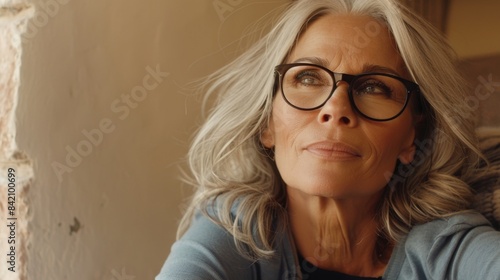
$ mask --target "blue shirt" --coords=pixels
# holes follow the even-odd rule
[[[396,245],[382,279],[431,279],[442,280],[446,279],[483,280],[500,279],[500,232],[494,230],[483,216],[477,213],[461,213],[445,219],[440,219],[414,227],[405,238]],[[251,261],[240,255],[237,251],[231,234],[199,213],[183,237],[174,243],[166,262],[156,280],[224,280],[255,280],[302,279],[293,240],[289,232],[281,235],[277,243],[275,257],[270,260]]]

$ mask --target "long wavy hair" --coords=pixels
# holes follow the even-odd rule
[[[196,134],[187,157],[189,168],[187,181],[196,188],[178,229],[178,239],[187,230],[196,212],[202,212],[231,233],[238,249],[241,253],[254,259],[272,257],[274,252],[273,245],[278,234],[286,231],[287,222],[286,201],[286,190],[270,154],[260,143],[260,134],[267,126],[271,115],[274,96],[274,67],[284,62],[300,36],[311,22],[327,14],[345,14],[368,15],[385,24],[393,36],[409,75],[421,88],[420,101],[424,117],[417,127],[417,136],[415,143],[417,150],[414,161],[408,165],[398,164],[393,174],[388,174],[388,186],[378,208],[379,230],[382,237],[391,242],[396,242],[415,225],[470,209],[473,193],[467,182],[481,154],[476,147],[473,112],[466,104],[466,88],[461,76],[457,73],[454,53],[442,36],[431,25],[402,6],[395,0],[297,0],[290,4],[270,32],[259,40],[237,59],[208,77],[204,83],[206,96],[216,96],[216,100],[206,120]]]

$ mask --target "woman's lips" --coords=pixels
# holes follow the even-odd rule
[[[357,158],[361,157],[360,153],[353,148],[346,144],[339,142],[321,141],[323,142],[317,142],[306,146],[305,150],[320,157],[330,159],[345,159],[343,160]]]

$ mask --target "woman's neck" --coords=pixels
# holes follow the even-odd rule
[[[389,257],[393,248],[385,248],[380,251],[380,237],[378,233],[379,226],[375,217],[375,211],[379,197],[367,199],[337,200],[315,196],[311,196],[294,189],[288,189],[288,211],[292,232],[298,252],[309,262],[320,268],[358,276],[377,277],[383,274]]]

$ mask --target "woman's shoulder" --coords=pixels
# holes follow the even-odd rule
[[[495,230],[484,216],[476,212],[469,211],[453,215],[446,218],[434,220],[430,222],[415,226],[396,248],[391,259],[390,279],[495,279],[500,279],[500,232]],[[400,276],[394,278],[395,273]]]
[[[252,260],[240,253],[236,245],[233,232],[220,225],[217,217],[220,211],[230,211],[233,221],[237,224],[242,215],[238,211],[238,201],[226,206],[219,200],[215,200],[211,203],[202,206],[195,213],[189,228],[180,239],[173,244],[170,254],[160,273],[156,279],[249,279],[278,279],[278,276],[284,273],[288,273],[293,266],[293,256],[290,249],[289,239],[284,235],[281,244],[277,244],[277,257],[269,260]]]
[[[408,240],[414,240],[412,239],[423,241],[429,238],[433,240],[440,238],[454,235],[462,232],[466,232],[474,228],[485,227],[484,230],[494,230],[491,226],[490,222],[482,215],[480,213],[473,211],[464,211],[445,218],[438,219],[419,225],[414,226],[408,235]]]
[[[496,231],[485,217],[479,213],[471,211],[458,213],[448,217],[434,220],[420,225],[414,226],[407,236],[404,242],[407,251],[420,252],[428,259],[435,259],[443,256],[444,249],[449,252],[483,246],[485,241],[490,239],[497,240],[496,244],[500,244],[500,232]]]

